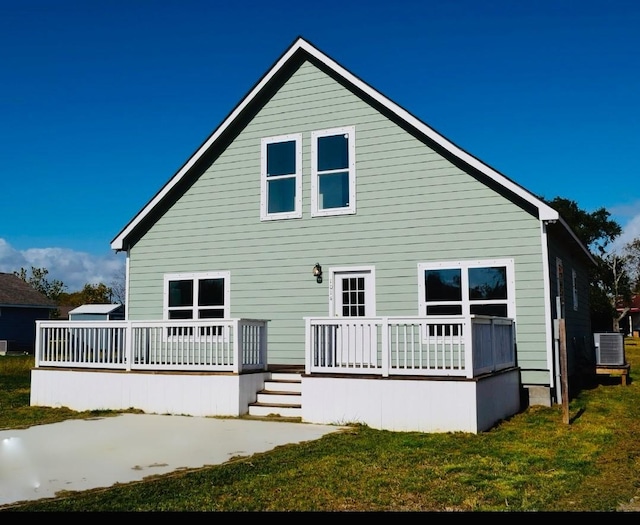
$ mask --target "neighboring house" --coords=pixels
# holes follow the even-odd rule
[[[69,312],[75,308],[77,308],[75,306],[63,305],[59,305],[57,309],[57,311],[54,315],[54,318],[58,320],[69,320]]]
[[[625,313],[619,324],[620,328],[625,334],[638,337],[640,333],[640,295],[635,294],[631,296],[631,301],[628,305],[623,301],[618,301],[616,304],[616,309],[619,314]]]
[[[32,378],[33,404],[65,403],[74,409],[121,408],[123,397],[141,410],[198,415],[260,414],[258,408],[267,405],[263,390],[285,390],[286,383],[271,384],[277,366],[300,369],[297,406],[282,397],[265,409],[268,413],[299,414],[304,422],[362,422],[380,429],[433,431],[481,431],[520,410],[523,403],[549,405],[562,401],[560,348],[566,347],[570,379],[593,362],[593,344],[590,326],[588,268],[595,261],[557,212],[539,198],[454,144],[300,37],[292,44],[193,155],[111,242],[112,249],[127,254],[127,312],[121,366],[129,374],[97,373],[86,379],[74,371],[73,380],[93,385],[92,396],[79,398],[64,369],[47,369],[72,364],[65,345],[62,356],[49,350],[47,326],[42,326],[41,354]],[[228,372],[189,376],[183,374],[145,375],[145,370],[175,370],[178,360],[185,369]],[[565,318],[566,345],[560,344],[556,318]],[[101,354],[86,367],[107,366]],[[291,403],[299,412],[284,411]]]
[[[68,316],[69,320],[77,321],[82,320],[123,320],[125,317],[125,312],[124,305],[118,304],[84,304],[73,309],[68,312]]]
[[[0,273],[0,351],[33,352],[36,332],[36,320],[42,320],[49,319],[51,312],[56,310],[56,303],[36,290],[29,284],[14,274]]]

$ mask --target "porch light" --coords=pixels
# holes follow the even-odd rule
[[[315,263],[317,264],[313,267],[313,269],[312,273],[316,278],[317,283],[322,283],[322,269],[319,263]]]

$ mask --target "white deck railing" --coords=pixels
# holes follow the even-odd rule
[[[267,320],[220,319],[216,320],[180,321],[36,321],[35,366],[121,369],[125,370],[226,371],[237,373],[248,370],[267,369]]]
[[[443,317],[306,318],[305,355],[305,373],[310,374],[371,374],[386,377],[392,375],[472,377],[516,366],[514,326],[512,319],[478,316]],[[267,320],[219,319],[190,321],[37,321],[35,367],[93,368],[129,370],[202,371],[242,372],[267,369]]]
[[[417,317],[333,318],[306,318],[305,369],[307,374],[321,373],[372,374],[387,377],[391,375],[417,375],[475,377],[479,375],[515,366],[515,349],[514,326],[511,319],[480,316],[460,317],[438,317],[425,318]]]

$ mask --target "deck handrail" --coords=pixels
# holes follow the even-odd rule
[[[164,321],[145,320],[133,321],[71,321],[41,320],[36,322],[35,366],[121,369],[126,371],[137,370],[206,370],[239,373],[249,370],[267,370],[267,320],[231,318],[233,319]]]
[[[392,317],[360,317],[346,318],[324,317],[306,317],[305,370],[306,374],[323,373],[370,374],[385,377],[392,375],[453,376],[472,378],[483,374],[516,366],[515,351],[514,324],[512,319],[488,316],[472,315],[468,316]]]

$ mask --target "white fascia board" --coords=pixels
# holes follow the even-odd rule
[[[531,193],[454,144],[421,121],[351,73],[302,38],[298,38],[267,73],[245,97],[235,109],[171,179],[156,195],[131,221],[111,243],[111,248],[117,251],[124,250],[124,240],[156,205],[164,198],[239,115],[253,100],[273,77],[300,48],[372,98],[445,149],[472,167],[484,174],[538,209],[540,220],[558,220],[559,214]]]

